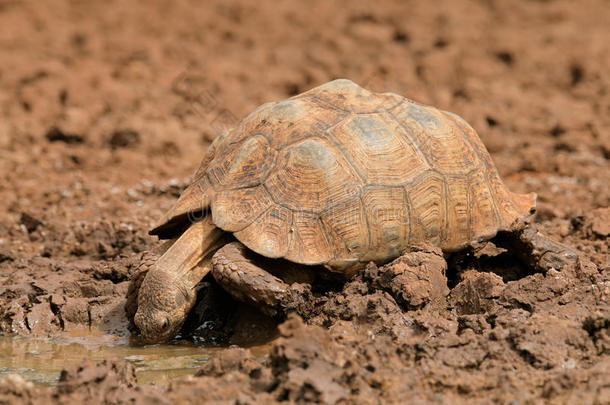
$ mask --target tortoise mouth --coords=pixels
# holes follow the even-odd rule
[[[156,344],[167,343],[173,339],[177,335],[180,330],[180,326],[162,331],[155,332],[144,329],[138,328],[140,332],[138,340],[145,344]]]
[[[162,344],[167,343],[173,339],[177,333],[173,334],[174,333],[167,333],[159,335],[148,335],[141,333],[138,340],[142,343],[145,344]]]

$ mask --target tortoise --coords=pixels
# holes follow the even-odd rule
[[[146,271],[137,296],[137,310],[133,319],[145,342],[163,342],[175,337],[196,300],[196,286],[209,271],[223,288],[239,300],[253,304],[269,314],[283,313],[312,298],[303,283],[290,283],[276,276],[278,269],[291,263],[308,270],[350,278],[368,262],[386,263],[422,243],[431,243],[448,255],[490,240],[517,251],[537,269],[559,268],[576,260],[576,252],[539,234],[529,221],[535,212],[536,194],[514,194],[503,184],[487,150],[472,127],[458,115],[427,106],[392,93],[373,93],[346,79],[335,80],[288,99],[261,105],[234,128],[219,135],[210,145],[190,185],[150,233],[169,240],[159,258],[142,264]]]

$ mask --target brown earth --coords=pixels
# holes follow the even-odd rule
[[[131,364],[112,361],[65,370],[57,387],[42,390],[14,376],[0,382],[0,402],[66,403],[70,401],[185,403],[203,399],[241,403],[282,401],[338,403],[563,403],[610,404],[610,280],[608,253],[610,226],[610,4],[603,0],[389,2],[286,1],[134,2],[20,2],[0,0],[0,335],[53,336],[75,329],[98,328],[110,334],[127,335],[129,326],[122,308],[139,254],[156,243],[145,232],[176,199],[212,138],[263,102],[285,98],[332,79],[343,76],[373,90],[390,91],[460,114],[476,128],[512,191],[539,193],[537,225],[543,232],[581,251],[598,269],[584,265],[561,272],[534,275],[511,256],[490,246],[479,255],[447,266],[435,250],[423,249],[417,259],[402,259],[381,269],[371,265],[352,282],[318,291],[314,311],[303,320],[294,316],[281,325],[268,357],[256,360],[246,349],[231,348],[209,362],[196,375],[174,381],[167,389],[138,384]],[[201,317],[222,318],[208,340],[240,342],[241,331],[233,316],[205,309],[229,297],[217,292],[218,300],[202,305]]]

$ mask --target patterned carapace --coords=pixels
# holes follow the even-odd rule
[[[218,137],[210,147],[191,185],[151,233],[162,235],[194,213],[211,209],[212,221],[218,227],[229,232],[250,249],[269,258],[283,258],[301,264],[323,264],[332,269],[341,271],[369,261],[387,262],[416,243],[429,242],[447,251],[455,251],[475,242],[492,238],[499,230],[508,230],[515,221],[528,216],[535,206],[535,194],[520,195],[510,192],[502,182],[487,151],[475,131],[457,115],[417,103],[393,93],[372,93],[348,80],[335,80],[287,100],[262,105],[231,130]]]

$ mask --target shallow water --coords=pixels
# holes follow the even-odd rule
[[[107,359],[119,358],[130,362],[135,366],[138,382],[165,385],[171,380],[183,375],[193,373],[215,353],[224,349],[204,347],[182,342],[174,344],[139,346],[130,345],[128,338],[119,338],[107,335],[94,336],[84,334],[57,338],[33,339],[18,337],[0,337],[0,377],[9,374],[18,374],[36,384],[45,385],[52,385],[57,383],[61,370],[69,366],[81,364],[85,358],[94,363]],[[254,353],[265,351],[264,347],[254,348]]]

